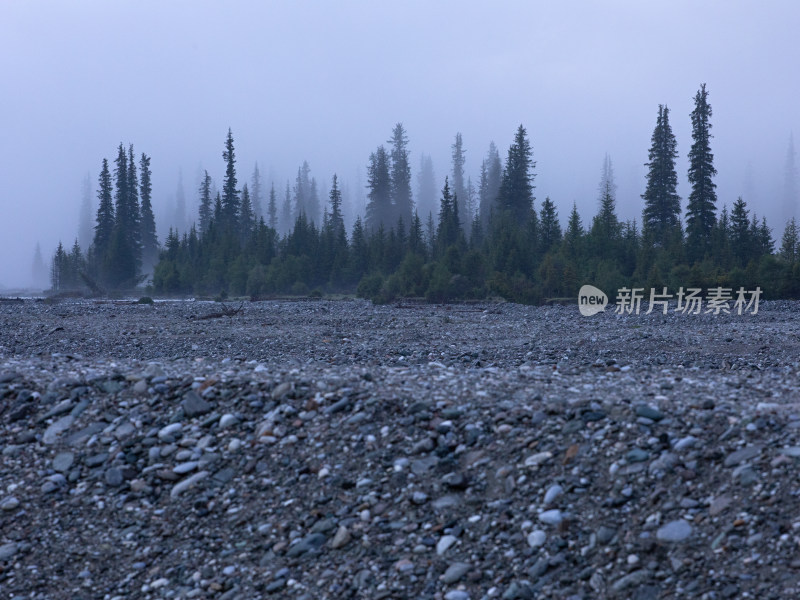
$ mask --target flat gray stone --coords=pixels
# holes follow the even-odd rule
[[[213,409],[212,405],[203,399],[194,391],[188,391],[184,396],[181,406],[182,406],[185,416],[192,418],[208,413]]]
[[[672,542],[681,542],[689,538],[693,532],[693,528],[688,522],[683,519],[679,519],[668,523],[657,530],[656,536],[659,541]]]
[[[442,577],[442,581],[446,584],[452,584],[457,582],[463,578],[468,573],[471,568],[471,564],[460,562],[456,562],[449,566]]]
[[[74,454],[71,452],[60,452],[54,457],[52,464],[53,469],[58,472],[63,473],[69,470],[72,466],[74,462]]]
[[[0,545],[0,562],[8,560],[15,555],[19,547],[17,543],[12,542],[6,544]]]
[[[731,467],[736,466],[744,462],[752,459],[760,455],[763,447],[754,445],[745,447],[730,454],[725,459],[723,464],[727,467]]]
[[[74,422],[75,418],[71,414],[60,418],[49,426],[48,427],[43,435],[42,441],[46,444],[51,444],[56,441],[60,434],[68,430]]]
[[[201,471],[196,473],[174,485],[170,492],[170,496],[173,498],[178,496],[185,491],[189,489],[210,475],[208,471]]]

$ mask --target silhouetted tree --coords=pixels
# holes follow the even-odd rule
[[[384,147],[380,145],[375,152],[370,155],[368,170],[368,203],[366,209],[366,230],[373,233],[381,225],[393,225],[392,216],[391,191],[391,178],[389,170],[388,156]]]
[[[713,181],[713,176],[717,174],[713,164],[713,155],[710,148],[712,107],[708,102],[708,93],[704,83],[695,96],[695,108],[691,114],[693,143],[689,153],[689,180],[691,187],[687,209],[687,250],[690,261],[701,260],[710,248],[710,234],[715,221],[716,201],[716,185]]]
[[[528,222],[533,214],[534,188],[533,181],[534,177],[533,170],[535,163],[532,159],[532,150],[524,127],[520,125],[515,136],[514,143],[510,146],[499,194],[499,209],[510,212],[514,220],[518,223],[523,224]]]
[[[405,223],[411,223],[413,204],[411,186],[411,171],[409,162],[408,139],[402,123],[397,123],[393,130],[391,139],[387,142],[391,148],[390,154],[391,158],[391,190],[393,210],[393,223],[402,218]]]
[[[649,162],[644,165],[648,167],[646,191],[642,196],[645,202],[643,214],[643,225],[646,237],[658,245],[666,247],[680,228],[680,198],[677,193],[677,175],[674,161],[678,157],[676,140],[669,122],[669,108],[659,104],[656,126],[652,135],[649,153]]]
[[[452,171],[453,193],[459,203],[458,207],[458,211],[460,215],[464,216],[468,214],[466,203],[467,199],[467,195],[465,183],[465,174],[464,170],[465,160],[465,152],[463,146],[462,134],[457,132],[454,142],[451,147],[452,153]]]

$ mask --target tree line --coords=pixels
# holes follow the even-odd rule
[[[149,159],[143,153],[137,170],[132,151],[119,146],[113,180],[104,159],[100,179],[94,240],[85,255],[76,243],[69,252],[59,245],[52,267],[53,290],[65,289],[88,278],[116,290],[134,286],[152,266],[152,293],[266,297],[283,294],[354,293],[381,303],[404,297],[423,297],[435,302],[493,297],[528,303],[575,296],[582,283],[592,283],[612,294],[621,287],[761,287],[767,298],[800,296],[800,249],[795,219],[787,223],[778,249],[766,220],[750,210],[742,197],[718,211],[708,92],[704,83],[695,94],[688,176],[691,189],[683,219],[677,187],[677,146],[667,105],[659,105],[649,151],[641,221],[619,219],[616,212],[616,189],[610,157],[604,160],[598,195],[598,212],[585,225],[574,204],[563,230],[555,204],[547,197],[536,207],[533,150],[525,128],[520,124],[503,162],[493,143],[483,161],[477,188],[464,175],[464,149],[460,133],[452,147],[452,170],[439,194],[437,211],[421,214],[413,202],[407,132],[399,122],[387,142],[370,153],[367,164],[367,207],[347,233],[342,212],[342,193],[336,174],[323,207],[307,162],[298,170],[293,197],[288,187],[280,212],[273,185],[266,210],[261,209],[260,177],[254,173],[253,190],[238,183],[233,135],[229,129],[222,154],[226,172],[219,193],[206,171],[199,189],[200,206],[197,224],[185,232],[170,230],[160,252],[152,216]],[[423,159],[420,183],[431,180],[431,166]],[[279,218],[294,225],[282,235],[278,233]]]

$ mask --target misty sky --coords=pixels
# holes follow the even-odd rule
[[[189,209],[195,209],[197,169],[205,167],[220,186],[224,169],[221,153],[228,126],[234,131],[240,183],[248,180],[257,160],[263,176],[282,191],[304,159],[325,192],[335,171],[351,192],[365,184],[367,158],[401,121],[409,134],[414,183],[421,153],[432,154],[439,188],[450,168],[450,147],[457,132],[462,132],[469,174],[477,185],[481,160],[493,139],[504,157],[520,122],[528,129],[536,162],[536,207],[550,195],[564,222],[574,200],[586,224],[595,212],[603,157],[609,152],[615,169],[620,217],[640,219],[647,154],[659,103],[668,104],[679,153],[680,195],[687,204],[686,155],[691,145],[689,116],[699,84],[706,82],[710,95],[719,199],[730,206],[740,193],[759,215],[765,215],[779,240],[785,221],[781,200],[790,131],[800,137],[800,79],[798,75],[800,3],[793,1],[577,1],[573,2],[305,1],[104,1],[53,2],[2,0],[0,12],[0,287],[28,285],[37,240],[48,262],[60,238],[68,246],[76,236],[83,178],[89,173],[94,187],[103,157],[113,159],[120,141],[152,156],[154,207],[157,217],[164,213],[182,172]]]

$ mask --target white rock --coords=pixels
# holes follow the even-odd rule
[[[548,510],[540,513],[538,517],[540,521],[546,524],[553,525],[559,525],[563,520],[563,516],[560,510],[556,509]]]
[[[437,555],[442,556],[457,540],[456,536],[451,535],[443,535],[437,543],[436,548]]]
[[[170,497],[176,497],[193,486],[200,481],[208,477],[209,473],[208,471],[200,471],[174,485],[170,493]]]
[[[547,537],[545,532],[541,530],[534,530],[527,536],[527,541],[531,548],[538,548],[542,546],[545,542]]]
[[[162,428],[158,433],[158,437],[162,440],[179,432],[182,430],[182,425],[179,423],[172,423]]]
[[[559,484],[555,484],[550,486],[546,492],[544,498],[544,504],[549,505],[553,503],[563,492],[563,488]]]

